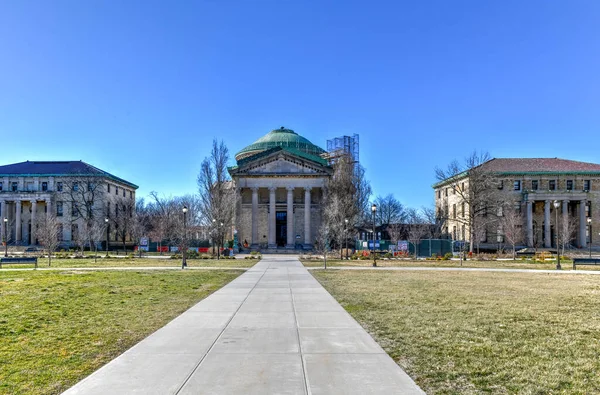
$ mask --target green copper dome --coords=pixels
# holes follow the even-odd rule
[[[246,147],[236,154],[235,159],[239,160],[272,148],[280,147],[285,148],[291,148],[305,153],[311,155],[319,156],[325,152],[323,149],[313,144],[305,138],[299,135],[292,130],[283,127],[272,131],[259,139],[252,144]]]

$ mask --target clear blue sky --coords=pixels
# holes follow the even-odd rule
[[[168,196],[196,192],[196,174],[214,136],[223,139],[233,153],[280,125],[291,128],[320,146],[336,135],[360,133],[361,158],[376,194],[394,193],[405,205],[418,206],[431,203],[434,168],[467,155],[472,149],[487,150],[494,157],[559,157],[600,163],[600,2],[596,0],[458,1],[207,1],[50,1],[0,0],[0,164],[28,160],[83,160],[140,185],[139,196],[146,196],[152,189]]]

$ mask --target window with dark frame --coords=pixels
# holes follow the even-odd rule
[[[556,190],[556,180],[550,180],[548,181],[549,185],[548,183],[549,187],[549,190]]]
[[[519,180],[514,180],[513,185],[514,190],[516,191],[520,191],[521,189],[521,181]]]
[[[573,190],[573,180],[567,180],[566,183],[566,189],[570,191]]]
[[[18,183],[16,182],[12,182],[11,187],[11,191],[16,192],[18,189]]]
[[[56,190],[59,192],[62,192],[63,190],[63,183],[61,182],[57,182],[56,186]]]
[[[539,181],[537,180],[532,180],[532,190],[538,190],[539,186]]]
[[[42,182],[42,191],[47,191],[48,189],[48,183],[46,182]]]
[[[586,191],[590,191],[591,189],[591,180],[584,180],[584,188],[582,188]]]
[[[0,191],[4,190],[3,189],[3,183],[4,182],[0,181]]]
[[[63,202],[57,202],[57,211],[56,213],[57,217],[62,217],[63,215]]]

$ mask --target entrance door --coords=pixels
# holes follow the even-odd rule
[[[287,240],[287,211],[277,211],[276,214],[276,243],[278,247],[285,247]]]

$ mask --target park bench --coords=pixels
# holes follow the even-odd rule
[[[37,257],[2,257],[4,258],[0,258],[0,269],[2,268],[2,264],[17,264],[34,263],[35,265],[36,270],[38,266],[37,263]]]
[[[576,270],[576,266],[579,265],[600,265],[600,258],[574,258],[573,261],[573,270]]]

